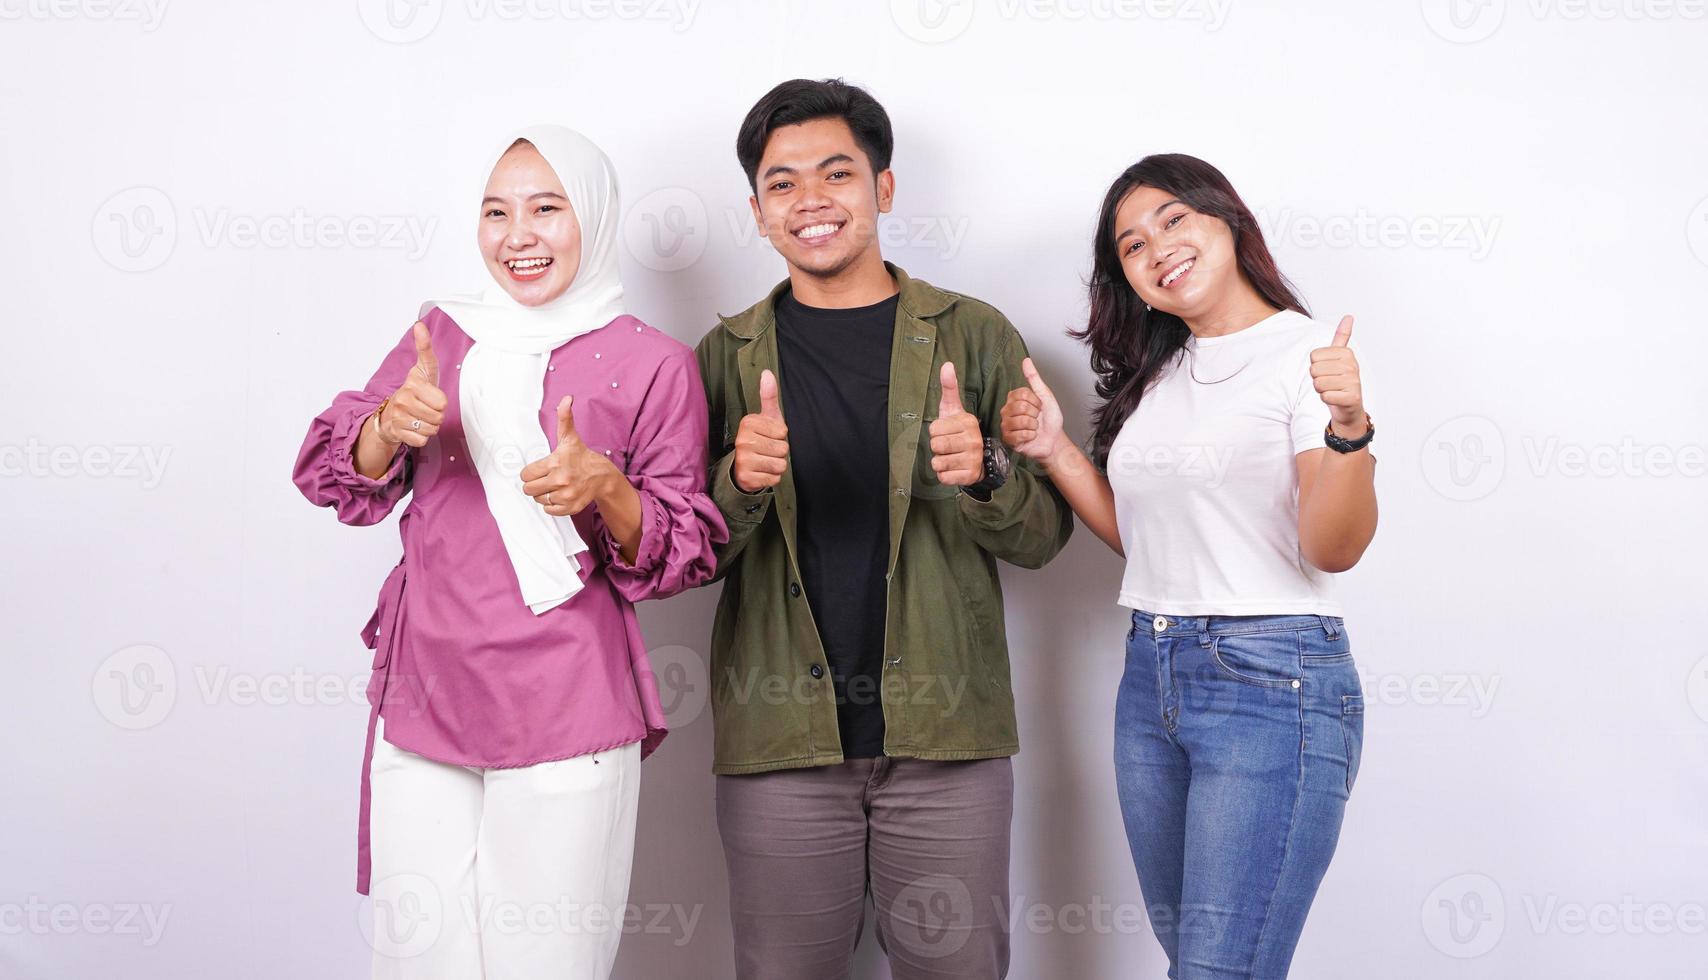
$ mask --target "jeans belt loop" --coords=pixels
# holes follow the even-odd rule
[[[1337,627],[1332,618],[1323,614],[1318,614],[1318,618],[1325,632],[1327,639],[1331,641],[1339,639],[1339,632]]]
[[[1208,628],[1209,616],[1202,616],[1197,618],[1198,634],[1198,640],[1201,648],[1209,648],[1211,645],[1211,637]]]

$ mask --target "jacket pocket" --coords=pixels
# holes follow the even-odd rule
[[[1346,788],[1350,794],[1356,780],[1361,760],[1361,753],[1363,734],[1364,702],[1361,694],[1342,695],[1342,726],[1347,764]]]
[[[396,641],[396,628],[400,618],[401,603],[405,578],[405,564],[400,560],[382,584],[374,612],[361,632],[363,644],[374,651],[372,669],[378,669],[388,663],[393,645]]]

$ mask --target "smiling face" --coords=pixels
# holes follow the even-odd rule
[[[513,299],[525,306],[540,306],[561,296],[575,279],[581,256],[581,229],[559,178],[533,145],[524,142],[510,148],[495,166],[484,191],[479,232],[479,248],[489,272]]]
[[[792,267],[821,278],[833,278],[870,253],[877,254],[877,216],[891,209],[894,183],[890,171],[874,174],[865,152],[860,149],[848,124],[839,117],[829,117],[777,128],[768,138],[756,175],[757,192],[749,201],[761,232]]]
[[[1189,322],[1200,319],[1240,291],[1242,283],[1232,230],[1222,219],[1196,211],[1171,193],[1143,184],[1130,191],[1117,207],[1114,224],[1115,249],[1128,283],[1145,303],[1156,309],[1176,315]]]

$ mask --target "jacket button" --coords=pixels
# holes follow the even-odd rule
[[[750,504],[745,507],[745,512],[750,514],[754,513],[758,510],[760,505],[756,504]]]
[[[789,592],[792,597],[799,597],[801,593],[800,584],[791,582],[789,585]]]
[[[814,679],[823,677],[823,668],[817,663],[811,665],[809,672]]]

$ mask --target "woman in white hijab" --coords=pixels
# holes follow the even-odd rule
[[[625,313],[615,250],[619,217],[615,174],[607,157],[585,137],[561,127],[538,126],[515,133],[485,163],[476,239],[489,285],[477,296],[431,301],[362,391],[345,391],[313,423],[296,464],[295,481],[305,495],[349,524],[375,524],[410,494],[400,525],[404,557],[386,580],[363,638],[375,650],[358,835],[358,890],[374,897],[374,976],[387,978],[606,977],[619,944],[633,850],[640,760],[665,736],[664,714],[631,603],[680,591],[711,579],[713,546],[728,538],[717,509],[706,496],[706,403],[692,350]]]

